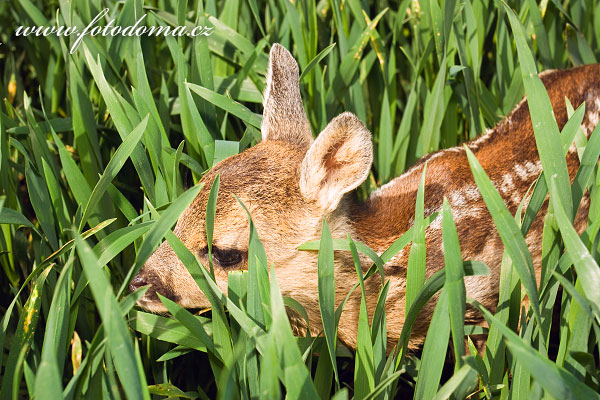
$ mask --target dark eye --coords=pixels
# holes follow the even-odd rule
[[[242,259],[242,255],[240,251],[233,249],[219,249],[213,246],[212,250],[212,254],[214,258],[221,266],[226,267],[234,265],[239,263]]]

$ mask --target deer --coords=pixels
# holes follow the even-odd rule
[[[249,218],[237,199],[247,207],[265,250],[269,264],[274,266],[282,295],[291,297],[303,305],[308,315],[311,334],[318,335],[323,330],[319,310],[317,252],[298,250],[300,244],[320,239],[323,219],[327,221],[333,238],[350,238],[364,243],[380,254],[413,225],[417,189],[426,163],[425,190],[425,216],[441,211],[444,197],[449,202],[456,225],[463,259],[483,261],[489,268],[488,275],[464,277],[466,295],[490,310],[495,310],[498,300],[500,268],[504,246],[474,181],[464,147],[460,146],[438,151],[423,157],[403,174],[376,190],[363,203],[358,200],[355,189],[367,179],[373,162],[371,133],[355,115],[345,112],[332,119],[314,140],[302,101],[299,83],[299,68],[293,56],[282,45],[274,44],[270,50],[261,129],[262,140],[254,146],[217,164],[200,179],[203,188],[179,218],[173,232],[204,266],[209,265],[204,219],[211,184],[219,174],[220,184],[215,216],[212,254],[216,284],[226,294],[228,272],[248,269]],[[527,104],[525,97],[507,117],[481,136],[465,144],[474,154],[501,195],[508,209],[514,214],[542,170]],[[151,312],[162,313],[167,311],[158,297],[158,293],[187,308],[210,308],[210,304],[166,240],[153,253],[130,283],[130,291],[149,286],[137,305]],[[539,75],[549,95],[558,125],[561,130],[567,120],[565,97],[576,107],[585,101],[585,114],[581,127],[588,138],[600,118],[600,65],[587,65],[568,70],[552,70]],[[397,343],[404,323],[407,268],[410,244],[384,265],[385,277],[391,282],[385,306],[389,348]],[[334,264],[336,308],[358,280],[350,252],[336,251]],[[338,327],[338,340],[350,348],[356,348],[359,311],[361,296],[356,290],[345,304]],[[444,267],[440,213],[426,229],[426,278]],[[534,263],[538,285],[540,277],[542,231],[547,205],[547,199],[525,238]],[[409,349],[418,349],[424,342],[435,303],[431,300],[422,310],[410,336]],[[367,311],[372,317],[382,283],[380,279],[366,279],[365,284]],[[580,234],[586,226],[590,200],[586,193],[574,219],[574,225]],[[576,147],[571,146],[566,157],[570,176],[573,180],[579,164]],[[474,308],[467,306],[465,322],[485,324],[483,316]],[[288,315],[295,332],[306,332],[307,323],[289,310]],[[370,265],[369,259],[361,259],[364,272]]]

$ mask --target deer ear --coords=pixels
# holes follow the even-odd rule
[[[293,56],[282,46],[278,44],[274,44],[270,52],[269,64],[267,76],[267,83],[264,98],[263,122],[261,126],[262,140],[281,140],[308,148],[313,141],[310,129],[310,125],[304,110],[300,93],[299,82],[299,68]]]
[[[359,186],[368,176],[372,162],[372,145],[370,132],[355,115],[346,112],[333,119],[319,135],[307,152],[300,167],[300,191],[308,199],[315,200],[325,212],[331,212],[338,206],[343,195]]]

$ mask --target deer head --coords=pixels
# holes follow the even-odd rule
[[[228,158],[213,167],[201,180],[205,185],[196,198],[178,220],[174,232],[193,254],[198,256],[203,265],[209,265],[205,229],[205,213],[210,187],[218,173],[221,181],[216,210],[212,251],[216,282],[224,292],[227,286],[227,276],[230,271],[247,269],[249,226],[247,215],[235,197],[236,195],[249,210],[270,263],[275,265],[282,292],[304,304],[318,327],[317,257],[314,253],[296,250],[301,243],[320,238],[323,218],[327,218],[334,236],[342,237],[351,230],[348,219],[348,205],[343,196],[354,189],[367,178],[372,162],[371,134],[352,113],[344,113],[334,118],[314,141],[302,103],[299,86],[299,71],[296,61],[286,49],[276,43],[271,50],[264,104],[261,142],[248,150]],[[147,261],[130,285],[131,290],[147,285],[149,289],[137,304],[153,312],[167,311],[155,293],[163,295],[188,308],[205,308],[211,306],[168,243],[164,242]],[[354,266],[350,263],[347,270],[355,277]]]

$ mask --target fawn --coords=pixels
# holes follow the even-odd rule
[[[458,232],[463,258],[484,261],[491,271],[487,276],[465,277],[466,294],[493,311],[496,307],[503,245],[475,183],[463,147],[450,148],[425,156],[404,174],[375,191],[366,202],[360,203],[352,193],[368,176],[372,162],[372,145],[370,132],[355,115],[347,112],[336,116],[314,140],[303,106],[299,88],[299,68],[291,53],[276,43],[270,53],[260,143],[215,165],[200,181],[206,184],[178,221],[173,233],[207,266],[208,260],[204,220],[210,186],[218,173],[221,181],[215,217],[213,257],[217,285],[226,292],[228,271],[247,269],[249,222],[235,195],[248,207],[269,260],[275,267],[282,294],[293,298],[305,306],[313,335],[322,330],[318,301],[316,252],[297,250],[302,243],[320,238],[322,222],[326,217],[334,238],[345,238],[347,233],[355,240],[362,241],[380,254],[413,224],[417,186],[426,160],[425,211],[428,216],[440,210],[444,196],[450,203]],[[501,194],[509,210],[514,214],[541,169],[527,103],[523,100],[509,116],[484,135],[467,143]],[[188,308],[209,308],[210,304],[168,243],[163,242],[129,285],[131,290],[149,284],[149,290],[137,303],[152,312],[167,312],[155,293],[161,294]],[[586,101],[586,111],[582,127],[588,138],[600,117],[600,65],[589,65],[565,71],[552,71],[542,74],[560,129],[567,120],[565,97],[576,107]],[[388,348],[397,343],[405,317],[406,269],[410,245],[385,265],[386,276],[391,282],[386,304]],[[349,252],[335,251],[336,303],[340,303],[357,281],[356,271]],[[427,278],[444,266],[440,213],[426,230]],[[348,300],[339,323],[338,339],[355,349],[360,294],[358,290]],[[541,234],[547,203],[540,212],[525,239],[533,258],[538,281],[541,259]],[[414,349],[423,343],[434,305],[429,301],[413,329],[409,346]],[[367,310],[372,316],[381,286],[381,279],[367,279]],[[585,228],[590,200],[586,194],[575,218],[575,226],[580,232]],[[580,163],[573,145],[566,158],[572,180]],[[483,317],[474,309],[467,307],[466,321],[483,324]],[[300,332],[306,329],[305,320],[289,314],[293,327]],[[365,258],[363,268],[371,265]]]

